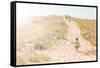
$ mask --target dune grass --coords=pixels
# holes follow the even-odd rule
[[[44,27],[45,31],[46,29],[46,33],[44,37],[45,38],[39,38],[39,39],[36,43],[35,47],[33,47],[37,50],[44,50],[52,48],[52,46],[57,40],[61,40],[65,39],[65,36],[67,32],[68,25],[66,25],[66,22],[62,21],[64,20],[58,21],[55,19],[51,17],[46,20],[42,21],[42,24],[46,25]],[[55,16],[55,18],[56,18],[56,17]],[[58,19],[59,19],[59,18],[58,17]],[[61,18],[60,17],[60,19],[61,19]]]
[[[64,39],[65,37],[65,35],[67,32],[68,25],[65,24],[65,22],[60,22],[58,23],[54,23],[50,25],[49,26],[48,30],[53,36],[54,37],[55,35],[56,40],[59,39]]]
[[[29,57],[27,61],[23,61],[26,59],[23,59],[23,58],[19,56],[18,58],[17,56],[17,64],[27,64],[29,62],[34,63],[41,62],[45,62],[50,61],[51,57],[50,59],[50,56],[43,54],[36,54],[36,53],[32,55],[31,54],[30,59]]]
[[[50,60],[50,57],[48,55],[42,54],[33,54],[31,61],[32,62],[45,62]]]
[[[35,46],[34,49],[37,50],[43,50],[50,49],[52,46],[52,42],[49,40],[46,39],[42,41],[38,41]]]
[[[79,26],[81,31],[81,35],[87,40],[94,46],[96,46],[96,21],[94,20],[84,19],[76,18],[72,17],[73,20],[77,22],[78,26]]]

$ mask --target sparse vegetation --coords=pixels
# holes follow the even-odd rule
[[[66,32],[67,34],[67,29],[68,27],[65,22],[61,22],[57,23],[54,23],[48,27],[51,27],[47,29],[52,33],[50,34],[53,34],[56,38],[57,39],[64,39],[65,37]]]
[[[43,50],[50,49],[52,46],[52,42],[48,40],[47,42],[45,38],[45,40],[41,42],[42,41],[38,41],[36,44],[34,48],[36,50]]]
[[[73,20],[77,22],[77,23],[80,28],[82,36],[87,40],[91,42],[93,46],[96,46],[96,21],[94,20],[82,19],[76,18],[72,18]]]
[[[41,39],[37,41],[35,46],[34,49],[37,50],[44,50],[49,49],[53,46],[51,45],[58,40],[59,40],[63,39],[61,40],[65,39],[65,34],[66,36],[68,26],[67,25],[64,21],[63,23],[63,19],[62,22],[57,21],[53,19],[53,22],[52,19],[53,18],[47,18],[49,19],[45,21],[42,23],[46,25],[44,27],[47,32],[47,33],[44,37],[46,38],[38,38]],[[52,22],[48,22],[51,21],[52,21]],[[41,42],[41,40],[42,40],[42,41]]]
[[[51,58],[47,55],[43,54],[33,54],[31,61],[34,62],[43,62],[51,60],[49,59]]]

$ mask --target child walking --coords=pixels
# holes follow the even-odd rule
[[[76,38],[75,46],[75,50],[78,51],[80,46],[79,40],[80,39]]]
[[[75,44],[75,45],[74,48],[75,46],[75,51],[78,51],[80,46],[79,40],[80,39],[76,38],[75,42],[71,42]]]

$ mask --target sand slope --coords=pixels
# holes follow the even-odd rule
[[[81,32],[80,29],[75,21],[71,20],[70,21],[63,16],[55,16],[55,15],[53,16],[52,14],[51,16],[42,16],[42,17],[28,17],[26,21],[20,21],[20,23],[23,22],[25,23],[26,22],[26,24],[23,25],[17,26],[17,64],[21,65],[19,64],[52,63],[53,62],[54,63],[54,62],[76,62],[76,61],[91,61],[91,60],[96,60],[96,55],[92,53],[92,50],[95,50],[95,47],[92,46],[92,44],[84,38],[81,36]],[[40,41],[42,45],[42,42],[44,42],[44,40],[41,42],[41,39],[45,39],[48,43],[44,43],[45,45],[42,46],[45,46],[44,48],[43,47],[40,47],[40,48],[34,46],[36,46],[36,42]],[[78,51],[75,50],[75,44],[71,42],[75,42],[75,40],[76,38],[79,38],[80,47]],[[62,31],[64,30],[65,32],[63,33],[63,32],[60,32],[60,35],[57,35],[55,33],[51,36],[52,33],[53,33],[52,29],[54,30],[58,30],[59,29],[59,31],[61,30],[59,28],[61,28],[62,29]],[[60,23],[62,24],[64,24],[63,26],[61,25],[62,27],[59,27],[59,25],[56,25]],[[58,36],[61,36],[59,40]],[[63,36],[64,33],[64,38],[61,37]],[[57,39],[54,38],[57,37]],[[64,27],[63,29],[62,27]],[[48,35],[50,35],[49,37]],[[46,47],[45,45],[47,45]],[[54,27],[56,27],[54,28]],[[53,28],[51,29],[51,28]],[[51,38],[53,38],[51,39]],[[50,42],[50,41],[52,41]],[[48,45],[48,44],[50,44]],[[65,26],[66,25],[66,26]],[[50,38],[50,39],[49,39]],[[46,39],[47,39],[47,40]],[[48,41],[49,41],[49,42]],[[38,44],[39,45],[39,44]]]

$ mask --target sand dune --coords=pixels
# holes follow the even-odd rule
[[[81,35],[81,31],[79,27],[75,21],[74,20],[70,20],[70,22],[65,16],[61,16],[52,15],[50,16],[31,17],[28,17],[26,22],[26,24],[18,26],[17,27],[17,59],[17,63],[18,65],[23,64],[32,64],[43,63],[47,63],[64,62],[70,62],[83,61],[87,61],[96,60],[96,55],[92,53],[92,50],[96,50],[94,46],[92,46],[92,44]],[[79,40],[80,46],[77,52],[75,49],[75,44],[72,43],[73,41],[74,43],[76,38],[80,39]],[[20,21],[20,23],[22,22],[24,21]]]

